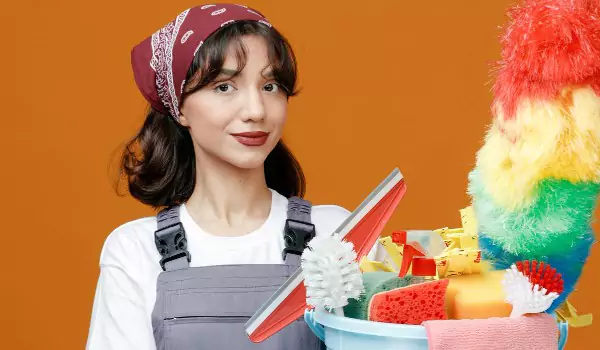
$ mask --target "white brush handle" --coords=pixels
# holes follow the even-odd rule
[[[343,307],[339,307],[341,308],[334,308],[334,311],[335,315],[342,317],[344,317],[344,314]]]

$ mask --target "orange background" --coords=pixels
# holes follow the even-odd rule
[[[121,223],[146,215],[152,215],[152,211],[127,197],[116,197],[109,182],[108,164],[122,143],[133,134],[142,121],[145,103],[133,83],[129,57],[131,47],[197,1],[109,0],[90,2],[67,0],[50,2],[22,1],[4,2],[0,17],[2,37],[2,112],[0,146],[2,157],[0,179],[3,185],[1,316],[2,349],[82,349],[85,344],[98,269],[99,253],[106,235]],[[469,204],[465,191],[468,174],[490,118],[489,62],[498,59],[498,27],[505,19],[507,0],[415,1],[268,1],[250,0],[245,3],[262,11],[292,41],[299,59],[301,95],[292,102],[286,137],[309,177],[307,197],[316,203],[335,203],[352,210],[396,165],[404,173],[409,190],[385,232],[393,229],[455,227],[460,225],[459,209]],[[594,300],[593,271],[600,267],[600,253],[598,245],[571,300],[581,313],[600,314],[600,305]],[[600,348],[597,325],[571,331],[567,349]]]

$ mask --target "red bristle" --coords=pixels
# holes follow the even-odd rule
[[[523,263],[520,261],[519,260],[516,264],[516,266],[519,272],[523,272]]]
[[[600,94],[600,13],[598,0],[525,0],[523,4],[509,10],[509,22],[501,39],[501,60],[496,68],[498,73],[494,88],[495,102],[504,110],[505,118],[513,118],[517,105],[522,98],[543,99],[555,99],[564,87],[589,84]]]
[[[547,290],[547,293],[556,292],[561,294],[564,289],[564,282],[560,273],[557,273],[555,268],[551,267],[548,263],[541,261],[539,263],[535,260],[530,261],[526,260],[516,262],[517,269],[524,275],[528,277],[532,285],[538,285]],[[519,266],[524,267],[519,270]]]

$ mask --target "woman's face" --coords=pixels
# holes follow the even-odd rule
[[[246,36],[242,40],[246,48],[247,56],[246,64],[241,72],[233,77],[238,65],[234,48],[230,48],[220,75],[211,83],[186,98],[181,109],[180,123],[189,129],[194,142],[197,158],[201,162],[204,157],[214,157],[239,168],[250,169],[262,166],[266,158],[280,139],[287,114],[287,94],[275,81],[272,75],[266,43],[262,37],[254,36]]]

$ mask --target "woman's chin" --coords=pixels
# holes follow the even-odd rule
[[[234,166],[241,169],[250,170],[258,168],[263,166],[267,155],[259,154],[243,154],[237,155],[237,153],[234,157],[230,157],[228,160],[229,163]]]

